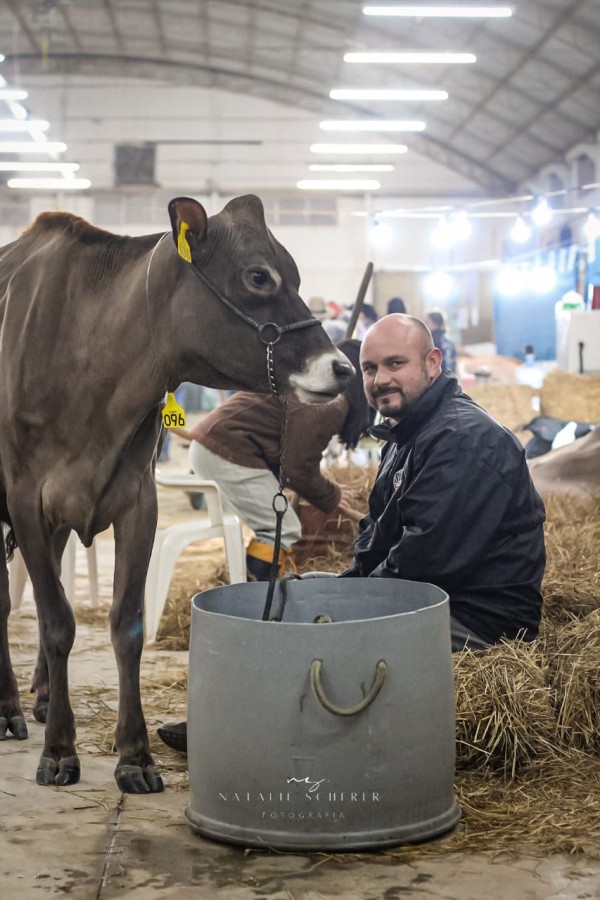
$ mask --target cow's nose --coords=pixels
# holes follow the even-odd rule
[[[348,382],[355,376],[355,370],[352,364],[346,360],[334,360],[332,364],[334,373],[338,381],[343,382]]]

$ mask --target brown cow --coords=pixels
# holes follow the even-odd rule
[[[568,494],[584,497],[600,497],[600,427],[596,426],[590,433],[566,445],[536,457],[528,461],[531,476],[537,490],[543,495],[555,493]]]
[[[109,622],[118,666],[120,697],[115,741],[120,753],[115,775],[119,789],[130,793],[159,792],[164,786],[151,757],[139,690],[144,585],[156,526],[157,502],[153,476],[164,395],[185,380],[214,387],[294,394],[304,401],[324,402],[345,388],[354,371],[348,360],[335,349],[298,294],[299,276],[293,260],[266,228],[261,200],[249,195],[229,202],[220,214],[208,218],[199,202],[177,197],[169,205],[174,242],[165,234],[133,238],[108,234],[69,214],[43,213],[19,239],[0,250],[0,519],[8,528],[7,549],[19,544],[33,584],[40,626],[41,649],[33,681],[36,720],[46,722],[45,744],[37,773],[38,783],[65,785],[79,781],[73,714],[68,695],[68,659],[75,635],[74,618],[60,581],[60,560],[71,528],[88,547],[96,534],[113,524],[115,539],[114,601]],[[9,656],[6,625],[10,606],[5,553],[0,564],[0,736],[28,737]]]

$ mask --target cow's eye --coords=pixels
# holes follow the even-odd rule
[[[255,286],[260,287],[266,284],[269,279],[268,273],[263,269],[258,268],[251,270],[250,274],[250,278],[252,282]]]

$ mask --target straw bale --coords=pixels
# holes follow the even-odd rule
[[[542,591],[544,598],[544,617],[554,623],[566,623],[574,617],[585,616],[600,607],[600,501],[566,495],[550,496],[546,499],[547,520],[545,526],[547,562]]]
[[[475,769],[483,767],[500,770],[512,776],[520,772],[540,753],[553,754],[557,722],[553,711],[552,692],[547,682],[547,665],[536,644],[526,644],[522,642],[504,642],[482,653],[474,653],[467,650],[453,656],[456,688],[457,764],[462,768]]]
[[[557,718],[557,730],[560,740],[564,745],[596,753],[600,752],[600,608],[584,618],[547,632],[545,636],[549,675],[549,682],[553,692]]]
[[[544,380],[540,395],[541,407],[542,414],[551,416],[569,421],[573,420],[583,422],[595,423],[600,422],[600,375],[591,376],[567,373],[561,370],[557,369],[549,373]]]

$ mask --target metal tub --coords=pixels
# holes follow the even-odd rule
[[[384,847],[431,838],[453,827],[461,816],[452,794],[455,764],[455,720],[448,596],[434,585],[391,579],[318,578],[277,584],[272,610],[282,621],[262,621],[266,590],[264,582],[232,585],[203,592],[193,597],[188,697],[188,752],[191,800],[185,814],[191,827],[204,836],[245,845],[293,850],[352,850]]]

